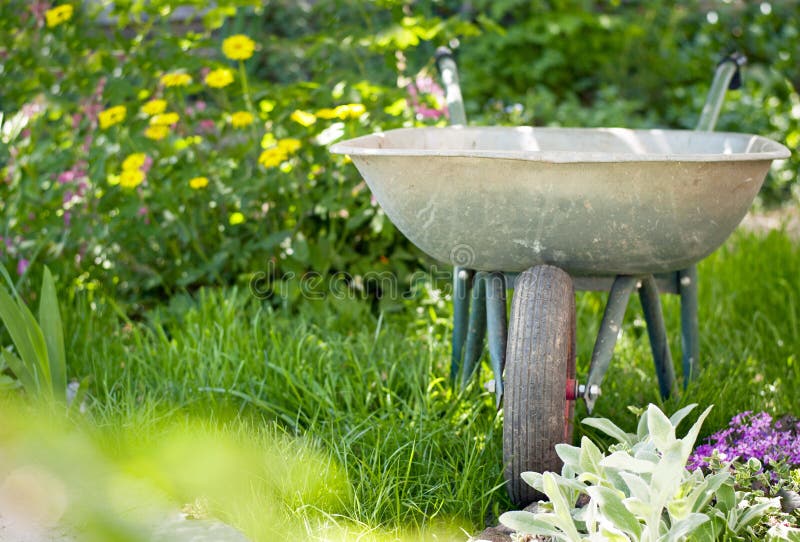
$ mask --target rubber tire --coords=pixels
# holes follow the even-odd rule
[[[503,437],[503,455],[508,493],[514,504],[521,507],[545,498],[521,479],[521,474],[527,471],[546,472],[560,472],[562,464],[554,449],[556,444],[564,442],[571,443],[575,402],[566,400],[566,380],[575,378],[575,296],[571,278],[565,271],[553,266],[541,265],[529,269],[519,275],[516,282],[512,305],[506,356]]]

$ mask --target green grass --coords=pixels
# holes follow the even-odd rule
[[[455,539],[478,528],[509,506],[502,488],[502,414],[495,411],[492,398],[481,386],[490,373],[484,365],[480,379],[463,391],[449,384],[449,304],[428,301],[420,311],[410,305],[403,311],[375,316],[365,303],[331,300],[306,303],[292,311],[274,311],[247,293],[231,289],[178,297],[136,322],[120,320],[108,300],[79,298],[64,304],[71,377],[94,376],[88,412],[77,433],[109,469],[147,480],[153,488],[177,504],[206,497],[213,512],[241,528],[255,540],[273,540],[289,533],[312,539]],[[701,374],[683,394],[666,402],[667,411],[691,402],[716,405],[704,429],[706,435],[725,425],[732,415],[745,409],[800,414],[800,323],[800,248],[779,232],[762,237],[740,233],[700,266]],[[628,408],[660,402],[639,303],[632,301],[596,413],[631,429],[636,417]],[[583,293],[578,296],[578,372],[585,376],[605,295]],[[679,305],[674,297],[662,298],[675,360],[679,360]],[[0,444],[24,450],[32,430],[19,423],[14,430],[0,433]],[[48,439],[38,456],[59,455],[65,439]]]

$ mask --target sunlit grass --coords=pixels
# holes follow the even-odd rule
[[[366,304],[347,301],[308,302],[293,311],[271,309],[245,292],[228,289],[177,298],[136,322],[121,320],[106,301],[79,299],[64,303],[71,377],[95,377],[85,415],[76,421],[49,416],[45,423],[29,407],[6,401],[0,408],[0,474],[25,465],[39,465],[76,492],[68,516],[106,539],[136,539],[154,515],[195,502],[206,503],[209,513],[239,528],[253,540],[285,539],[289,535],[316,540],[462,539],[509,506],[502,488],[502,414],[495,411],[492,397],[476,382],[463,391],[449,384],[449,304],[422,311],[406,310],[377,317]],[[763,238],[741,233],[700,266],[701,374],[685,393],[666,402],[667,411],[691,402],[716,405],[703,430],[706,435],[723,426],[733,414],[743,410],[765,410],[775,415],[800,412],[798,399],[800,336],[800,248],[778,232]],[[630,428],[636,417],[626,408],[660,401],[638,300],[632,302],[596,412]],[[585,375],[605,296],[583,293],[579,295],[579,374]],[[679,305],[674,297],[662,298],[675,360],[679,364]]]

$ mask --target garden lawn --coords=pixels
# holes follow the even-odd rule
[[[314,539],[353,539],[357,533],[368,539],[463,539],[509,507],[502,485],[502,414],[493,409],[493,397],[481,387],[491,372],[484,366],[479,380],[465,390],[454,389],[448,380],[450,305],[430,293],[401,311],[376,315],[365,302],[336,300],[308,301],[292,309],[274,310],[245,291],[228,289],[177,297],[136,321],[127,321],[107,298],[62,300],[71,376],[94,375],[86,413],[80,421],[31,421],[26,408],[5,398],[3,411],[16,413],[0,432],[0,449],[25,451],[54,472],[108,485],[111,479],[146,480],[147,490],[178,506],[189,502],[242,529],[252,540],[288,539],[289,535]],[[763,236],[738,232],[723,248],[700,265],[701,374],[686,391],[663,405],[669,412],[691,402],[716,405],[705,425],[704,436],[724,427],[732,415],[744,410],[800,414],[800,321],[800,248],[779,231]],[[640,305],[632,300],[596,412],[631,431],[637,416],[627,408],[660,402]],[[585,375],[604,304],[605,294],[578,294],[578,373]],[[679,375],[679,306],[675,297],[662,299]],[[117,515],[103,492],[87,489],[82,502],[85,516]],[[576,416],[586,416],[582,404]]]

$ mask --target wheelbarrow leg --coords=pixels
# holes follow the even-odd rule
[[[462,385],[465,386],[474,375],[475,369],[483,351],[483,345],[486,332],[486,282],[482,274],[478,273],[474,278],[472,286],[472,298],[466,342],[461,380]]]
[[[505,363],[507,340],[507,323],[506,286],[504,274],[497,272],[483,274],[483,279],[486,283],[486,315],[490,358],[494,376],[496,399],[496,404],[499,409],[503,393],[503,371]]]
[[[453,328],[451,362],[451,379],[454,383],[461,368],[462,353],[467,332],[467,322],[469,311],[470,284],[472,278],[473,272],[467,269],[460,267],[455,267],[453,274],[453,309],[454,313],[453,320]]]
[[[636,287],[638,280],[635,276],[619,275],[615,279],[611,288],[599,331],[592,354],[584,399],[589,413],[591,413],[597,398],[595,390],[599,390],[603,379],[608,369],[619,334],[626,309],[631,294]]]
[[[688,385],[689,381],[697,377],[699,366],[699,331],[698,308],[698,278],[696,264],[679,272],[679,290],[681,302],[681,316],[682,360],[684,383],[684,388]]]
[[[664,322],[658,287],[653,276],[649,275],[642,279],[639,294],[644,313],[655,366],[659,384],[659,388],[662,399],[668,398],[673,388],[675,377],[673,364]]]

